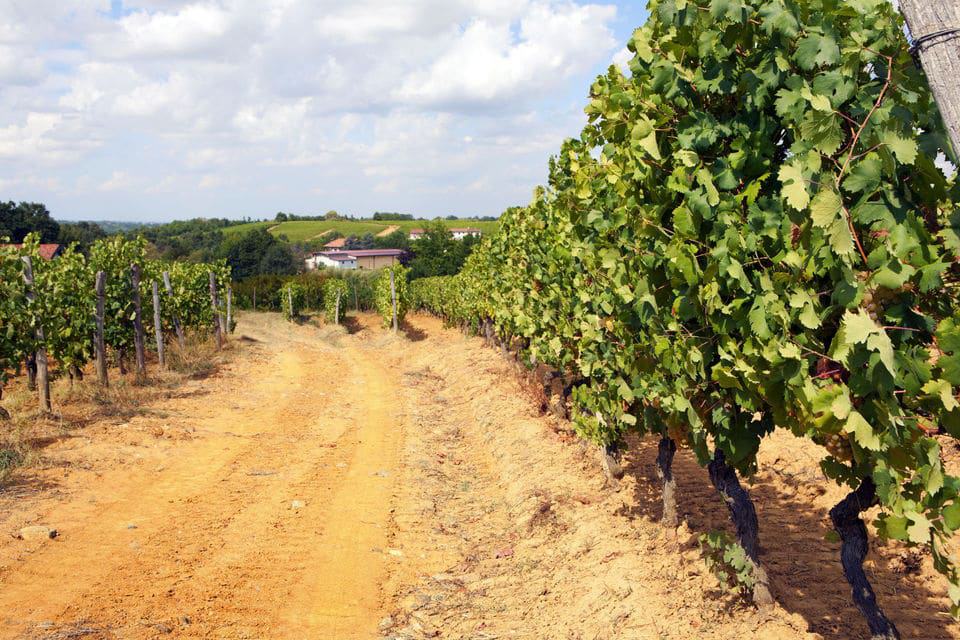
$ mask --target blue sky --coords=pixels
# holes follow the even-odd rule
[[[545,176],[547,160],[566,136],[576,135],[584,121],[582,110],[591,79],[620,57],[632,30],[646,19],[642,3],[556,0],[396,0],[8,0],[0,5],[0,200],[43,201],[59,219],[165,220],[192,217],[269,217],[279,210],[310,215],[333,209],[358,216],[381,210],[425,215],[496,215],[508,206],[525,203]]]

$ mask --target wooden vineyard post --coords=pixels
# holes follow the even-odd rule
[[[145,379],[146,375],[145,352],[145,336],[142,318],[142,308],[140,292],[141,276],[141,266],[135,263],[131,265],[131,278],[134,309],[134,333],[136,372],[137,379],[141,381]]]
[[[252,299],[253,303],[253,311],[256,311],[257,307],[257,290],[255,285],[253,288],[253,295]]]
[[[175,309],[172,315],[175,330],[181,351],[185,349],[185,338],[179,315],[179,314]],[[169,273],[170,272],[164,271],[162,275],[166,292],[172,303],[174,299],[174,294]]]
[[[232,332],[233,321],[232,314],[232,286],[228,285],[227,291],[226,320],[226,325],[225,330],[228,335]]]
[[[394,333],[398,332],[397,303],[395,280],[395,273],[392,268],[390,271],[390,280],[392,303],[392,328]]]
[[[216,338],[218,351],[222,349],[223,345],[222,327],[221,326],[215,274],[209,271],[209,288],[210,292],[213,316],[214,330]]]
[[[105,342],[105,294],[106,274],[102,271],[98,271],[96,275],[95,288],[96,298],[95,321],[95,340],[94,344],[96,361],[96,368],[98,383],[102,386],[108,386],[107,360]]]
[[[42,325],[38,323],[34,333],[37,343],[36,355],[35,355],[37,387],[40,407],[41,411],[47,413],[51,411],[49,378],[47,354],[45,347],[45,339]],[[26,295],[28,302],[35,303],[37,298],[31,257],[23,255],[22,260],[24,264],[23,277],[27,288]]]
[[[339,326],[340,309],[341,295],[342,294],[338,292],[336,300],[335,311],[335,324]]]
[[[955,0],[944,0],[932,2],[928,0],[900,0],[899,6],[909,29],[914,45],[913,50],[923,69],[940,112],[955,154],[960,155],[960,86],[956,80],[960,70],[960,3]]]
[[[357,282],[353,282],[353,286],[355,302],[355,310],[358,314],[360,310],[359,306],[358,289]]]
[[[166,367],[163,337],[162,332],[160,306],[159,289],[157,281],[152,281],[152,294],[154,313],[154,321],[155,337],[157,349],[159,364],[162,369]]]
[[[294,317],[294,309],[292,295],[292,290],[288,286],[287,292],[288,290],[288,307],[289,315],[292,321]]]

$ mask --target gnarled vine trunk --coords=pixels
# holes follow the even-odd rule
[[[851,586],[853,600],[868,623],[873,640],[899,640],[900,636],[893,623],[888,620],[877,603],[876,596],[863,568],[863,563],[868,553],[869,543],[866,527],[859,514],[877,503],[876,487],[872,479],[868,477],[863,480],[858,488],[847,496],[830,510],[830,517],[834,527],[842,540],[841,553],[841,561],[845,577]]]
[[[738,541],[752,563],[755,582],[752,597],[754,603],[759,606],[770,606],[774,601],[769,588],[769,579],[759,559],[760,548],[756,510],[748,492],[741,486],[735,469],[726,463],[725,456],[721,450],[716,449],[713,460],[708,465],[709,475],[712,483],[724,499],[730,512],[731,519],[735,526]]]
[[[661,522],[664,527],[675,529],[678,525],[678,519],[676,501],[676,485],[672,471],[672,466],[677,448],[675,441],[668,437],[663,437],[658,444],[657,469],[657,474],[661,482],[662,490],[662,513]]]
[[[25,365],[28,381],[28,388],[31,392],[37,390],[37,365],[35,353],[32,353],[27,356]]]
[[[599,448],[600,463],[606,478],[609,483],[616,485],[623,476],[624,472],[621,463],[621,446],[617,443],[602,445]]]

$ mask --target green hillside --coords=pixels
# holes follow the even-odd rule
[[[356,235],[360,236],[368,233],[377,234],[395,226],[405,231],[416,228],[423,228],[429,221],[406,220],[400,221],[342,220],[292,221],[278,223],[271,221],[255,222],[228,227],[223,230],[225,236],[245,233],[255,228],[266,228],[275,236],[286,236],[290,242],[303,242],[317,238],[330,231],[336,231],[345,236]],[[440,221],[448,227],[473,227],[481,229],[485,236],[496,231],[497,221],[480,221],[465,219]]]

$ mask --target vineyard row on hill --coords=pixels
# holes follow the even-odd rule
[[[658,438],[666,523],[675,526],[670,469],[677,446],[692,449],[731,509],[755,602],[771,601],[761,561],[755,508],[737,478],[754,473],[762,440],[778,428],[824,445],[823,472],[851,491],[829,514],[843,542],[841,558],[854,598],[876,638],[900,637],[879,606],[862,567],[868,536],[860,515],[875,504],[882,508],[874,526],[880,536],[927,548],[948,582],[955,612],[960,599],[960,575],[947,545],[960,524],[960,481],[943,469],[938,438],[960,438],[960,346],[958,185],[935,164],[939,153],[955,160],[926,80],[911,58],[901,18],[888,0],[652,0],[650,19],[629,42],[629,76],[614,66],[591,87],[587,126],[550,161],[549,186],[538,189],[530,206],[506,211],[496,235],[485,239],[459,275],[413,282],[413,305],[492,336],[530,362],[550,365],[571,392],[572,413],[579,433],[614,453],[629,432]]]
[[[142,357],[145,347],[143,324],[164,336],[176,333],[181,341],[185,330],[222,328],[224,300],[218,299],[216,291],[229,291],[230,269],[225,263],[197,264],[178,262],[166,263],[148,259],[144,239],[129,240],[119,237],[97,241],[85,256],[72,247],[50,260],[42,259],[36,236],[29,236],[21,246],[0,243],[0,396],[10,373],[24,366],[32,373],[49,358],[67,375],[80,375],[84,366],[96,358],[98,336],[102,335],[104,355],[108,348],[114,351],[122,364],[124,355],[137,354],[138,374],[142,374]],[[158,326],[154,326],[154,299],[158,304]],[[102,280],[98,288],[98,272]]]

